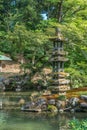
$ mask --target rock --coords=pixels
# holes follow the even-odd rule
[[[80,99],[83,100],[87,101],[87,95],[82,95],[81,94]]]
[[[51,105],[55,105],[56,104],[55,99],[50,99],[49,101],[48,99],[48,104]]]
[[[72,110],[71,106],[64,108],[64,111],[69,112],[70,112],[71,108]]]
[[[25,100],[24,99],[20,99],[19,102],[20,106],[21,105],[25,104]]]
[[[22,108],[23,109],[32,109],[35,105],[35,103],[30,101],[31,102],[27,102]]]
[[[2,109],[2,101],[0,101],[0,109]]]
[[[8,79],[6,79],[2,82],[6,85],[9,85],[10,84],[10,80]]]
[[[33,100],[38,97],[39,93],[37,92],[33,92],[30,97],[31,99],[32,100]]]
[[[75,109],[70,109],[70,112],[73,113],[75,112]]]
[[[60,100],[56,102],[56,105],[58,109],[64,109],[66,106],[66,101],[62,101]]]
[[[48,110],[52,112],[57,112],[58,110],[56,106],[52,105],[48,105]]]
[[[47,95],[51,95],[51,91],[45,90],[42,95],[45,95],[43,96]]]
[[[37,107],[38,106],[41,106],[47,104],[47,103],[46,99],[42,98],[38,98],[40,99],[37,99],[35,103]]]
[[[21,88],[16,88],[15,92],[16,91],[17,92],[21,92]]]
[[[87,112],[85,110],[79,107],[74,109],[76,113],[77,112]]]
[[[58,101],[56,102],[56,106],[59,110],[62,106],[62,105],[60,101]]]
[[[47,104],[43,104],[41,107],[42,112],[43,111],[47,111]]]
[[[0,81],[1,83],[4,79],[4,78],[0,76]]]
[[[59,112],[62,113],[65,111],[63,109],[59,109]]]
[[[84,103],[80,103],[80,107],[83,109],[87,109],[87,103],[83,102]]]
[[[79,106],[79,98],[73,97],[69,100],[69,104],[73,107],[77,106],[78,104]]]
[[[20,92],[21,90],[21,86],[19,84],[16,89],[16,92]]]
[[[5,86],[2,81],[1,83],[0,81],[0,90],[3,91],[5,90]]]

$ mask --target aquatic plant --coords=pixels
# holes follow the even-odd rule
[[[75,120],[71,120],[69,123],[69,127],[73,130],[87,130],[87,119],[81,120],[73,119]]]

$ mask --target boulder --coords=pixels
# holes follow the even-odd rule
[[[87,103],[87,95],[81,95],[80,98],[81,100],[85,100]]]
[[[0,82],[0,90],[3,91],[5,90],[5,86],[3,82]]]
[[[59,110],[62,106],[62,105],[60,101],[58,101],[56,102],[56,106]]]
[[[19,101],[20,106],[21,105],[25,104],[25,101],[22,97]]]
[[[47,104],[47,103],[46,99],[42,98],[38,98],[35,103],[37,107],[38,106],[41,106]]]
[[[10,84],[10,80],[8,79],[6,79],[2,82],[6,85],[9,85]]]
[[[75,112],[75,109],[70,109],[70,112],[73,113]]]
[[[51,105],[55,105],[56,104],[55,99],[50,99],[49,101],[48,99],[48,104]]]
[[[79,105],[79,98],[75,97],[73,97],[69,100],[69,104],[73,107],[77,107],[75,106]]]
[[[39,96],[39,93],[37,92],[33,92],[30,97],[31,99],[32,100],[33,100]]]
[[[30,101],[31,102],[27,102],[22,108],[23,109],[32,109],[35,105],[35,103]]]
[[[59,109],[59,112],[62,113],[65,111],[63,109]]]
[[[85,109],[87,109],[87,103],[83,102],[84,103],[80,103],[80,108]]]
[[[48,110],[52,112],[57,112],[58,110],[56,106],[52,105],[48,105]]]
[[[47,104],[42,104],[41,107],[42,112],[43,111],[47,111]]]

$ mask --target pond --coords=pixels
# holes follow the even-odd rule
[[[1,109],[0,114],[0,130],[69,130],[68,126],[68,122],[72,119],[82,119],[86,118],[86,115],[85,114],[81,114],[71,115],[70,113],[66,114],[59,114],[55,115],[47,113],[26,113],[18,111],[19,112],[13,111],[2,111]]]
[[[87,115],[84,113],[77,113],[73,114],[69,113],[65,113],[61,114],[57,113],[53,114],[55,113],[35,113],[23,112],[19,110],[8,110],[4,109],[6,110],[0,110],[0,130],[69,130],[68,124],[70,120],[75,119],[80,119],[78,120],[87,119]],[[0,95],[1,99],[3,99],[5,102],[7,99],[11,100],[11,96],[13,101],[13,99],[16,99],[17,102],[19,98],[23,96],[24,98],[29,99],[27,98],[29,94],[19,94],[17,93],[16,95],[12,93],[12,94],[5,93]],[[9,98],[7,98],[8,96]],[[13,98],[14,97],[16,98]],[[5,99],[6,97],[6,100]]]

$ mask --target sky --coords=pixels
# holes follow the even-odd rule
[[[47,16],[46,13],[42,13],[41,16],[42,14],[43,20],[47,20]]]

